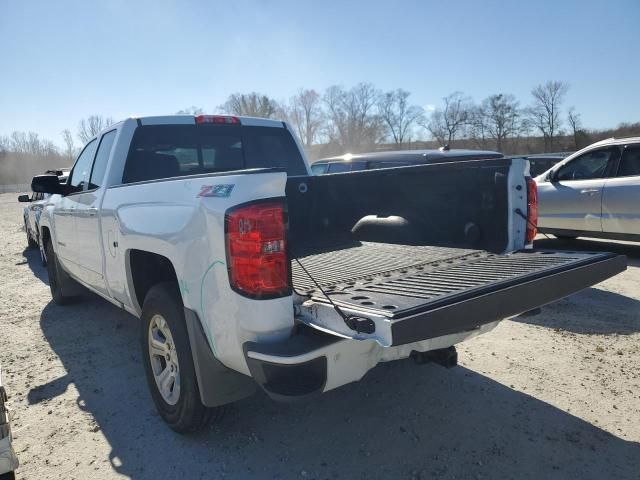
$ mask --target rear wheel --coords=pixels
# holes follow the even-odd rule
[[[142,339],[143,361],[148,384],[156,407],[161,417],[178,433],[187,433],[196,431],[206,426],[217,409],[209,409],[202,404],[184,317],[183,305],[176,284],[166,282],[155,285],[149,291],[145,299],[142,311]]]
[[[15,480],[16,477],[14,472],[7,472],[9,473],[1,474],[0,475],[0,480]]]

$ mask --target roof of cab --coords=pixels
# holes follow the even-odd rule
[[[188,115],[179,114],[175,115],[155,116],[149,116],[131,117],[134,119],[140,121],[141,125],[152,125],[175,124],[194,124],[198,115]],[[255,117],[220,114],[204,115],[209,116],[232,117],[239,119],[241,125],[250,126],[263,126],[280,128],[284,128],[284,122],[280,120]]]
[[[492,151],[462,149],[440,150],[430,149],[432,150],[411,150],[389,151],[383,151],[368,153],[352,154],[348,154],[320,159],[313,163],[325,163],[332,162],[377,160],[381,161],[414,162],[418,163],[430,160],[447,159],[457,159],[463,157],[471,159],[483,159],[502,158],[504,155],[498,152]]]

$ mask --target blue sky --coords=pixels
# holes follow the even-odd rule
[[[582,115],[585,126],[593,128],[613,126],[624,121],[640,121],[640,0],[580,1],[539,0],[535,1],[322,1],[229,0],[223,1],[60,1],[0,0],[0,135],[16,130],[32,130],[61,144],[60,130],[68,127],[75,133],[79,119],[97,113],[119,119],[128,116],[172,113],[194,104],[212,112],[232,92],[260,91],[278,99],[286,99],[302,87],[321,90],[336,83],[347,87],[366,80],[382,89],[403,88],[412,92],[412,102],[422,106],[437,105],[442,97],[459,89],[478,101],[492,93],[513,93],[526,105],[532,86],[550,79],[567,81],[570,85],[566,106],[574,105]]]

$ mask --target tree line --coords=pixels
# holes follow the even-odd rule
[[[371,83],[360,83],[352,87],[332,86],[322,92],[312,89],[301,89],[284,102],[258,92],[232,94],[213,112],[287,120],[305,148],[312,158],[349,152],[354,153],[384,149],[425,148],[448,145],[452,148],[476,148],[497,150],[506,153],[533,153],[560,150],[576,150],[602,137],[607,133],[585,129],[580,115],[574,107],[566,108],[565,101],[569,86],[566,82],[554,80],[533,87],[527,103],[523,105],[512,93],[495,93],[478,102],[462,92],[456,91],[442,98],[439,105],[424,107],[412,103],[410,92],[401,88],[382,92]],[[93,136],[114,122],[112,118],[99,115],[92,115],[79,121],[75,135],[68,128],[61,132],[63,149],[33,132],[14,132],[7,136],[0,136],[0,155],[7,152],[58,159],[61,165],[71,165],[80,148]],[[175,112],[181,114],[203,114],[204,108],[194,106]],[[631,134],[640,134],[640,124],[618,126]]]
[[[401,88],[384,92],[369,83],[360,83],[350,88],[331,86],[321,93],[312,89],[303,89],[286,101],[279,101],[258,92],[232,94],[216,110],[222,113],[284,119],[288,121],[307,150],[321,146],[325,153],[361,152],[382,148],[416,148],[429,143],[419,139],[430,138],[439,146],[491,149],[507,153],[530,153],[531,149],[544,152],[569,149],[576,150],[589,144],[596,132],[585,130],[580,114],[575,107],[564,108],[569,87],[567,82],[552,80],[533,87],[527,103],[523,105],[512,93],[493,93],[478,103],[462,92],[456,91],[442,98],[440,104],[427,108],[411,103],[411,92]],[[202,108],[192,107],[178,113],[202,112]]]

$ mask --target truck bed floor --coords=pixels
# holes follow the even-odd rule
[[[468,257],[477,258],[486,255],[485,251],[432,246],[416,246],[366,242],[354,242],[347,244],[342,244],[331,247],[331,251],[310,250],[295,252],[295,257],[323,289],[342,284],[351,284],[359,280],[371,280],[377,277],[383,278],[388,277],[394,272],[402,273],[409,268],[450,262],[454,260]],[[294,259],[292,266],[293,287],[298,293],[307,294],[317,289],[316,285]]]

